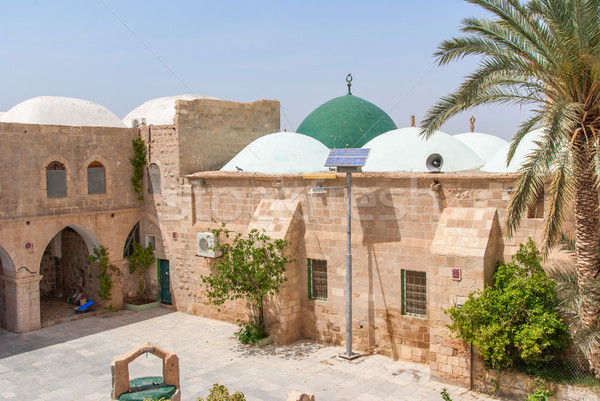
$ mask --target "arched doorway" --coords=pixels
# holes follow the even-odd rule
[[[14,266],[12,260],[6,251],[0,246],[0,328],[7,329],[6,303],[6,295],[5,282],[1,277],[5,276],[5,269],[14,271]]]
[[[40,264],[40,273],[43,277],[40,283],[40,299],[41,321],[43,327],[50,322],[55,322],[74,316],[74,304],[82,298],[90,299],[99,302],[98,295],[98,276],[100,272],[97,263],[88,261],[88,257],[99,242],[93,233],[81,226],[75,225],[70,225],[58,232],[48,244],[43,254]]]

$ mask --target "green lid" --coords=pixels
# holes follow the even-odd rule
[[[374,104],[354,95],[349,94],[332,99],[318,107],[305,118],[298,128],[296,132],[315,138],[330,148],[359,148],[375,137],[386,132],[397,129],[397,127],[393,121],[384,111]]]
[[[162,377],[143,377],[130,380],[130,392],[121,394],[118,399],[120,401],[142,401],[146,399],[151,399],[151,400],[164,398],[168,400],[176,392],[177,388],[174,386],[165,384]]]

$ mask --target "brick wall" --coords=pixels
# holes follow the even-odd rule
[[[132,168],[128,159],[133,156],[131,140],[137,136],[137,129],[90,127],[77,127],[0,123],[0,140],[3,145],[2,163],[0,163],[0,191],[2,198],[0,205],[0,218],[34,217],[38,216],[112,209],[122,209],[137,206],[129,179],[132,173]],[[61,163],[66,167],[67,197],[50,199],[46,195],[46,168],[53,160]],[[106,194],[88,195],[87,176],[87,166],[94,161],[98,161],[104,165],[106,174]]]
[[[434,370],[457,377],[464,376],[467,354],[463,344],[449,340],[442,309],[451,306],[460,297],[491,279],[491,266],[499,259],[514,252],[516,245],[528,236],[539,237],[542,219],[527,219],[513,240],[505,240],[500,232],[514,176],[483,174],[439,174],[365,173],[353,175],[352,241],[353,255],[353,339],[355,348],[419,362],[434,361]],[[205,305],[200,275],[209,273],[212,260],[195,255],[196,233],[215,227],[215,223],[226,222],[229,228],[242,232],[255,223],[257,209],[262,200],[297,201],[299,205],[297,257],[299,262],[289,268],[296,288],[282,288],[282,296],[300,309],[299,327],[286,329],[326,343],[341,344],[345,342],[345,294],[346,206],[345,189],[331,189],[324,195],[309,195],[310,189],[316,185],[345,186],[345,175],[340,175],[335,181],[304,180],[297,174],[279,176],[247,173],[205,172],[188,176],[190,184],[179,185],[150,206],[153,215],[158,216],[150,226],[161,236],[161,253],[170,260],[173,298],[177,308],[187,312],[230,321],[245,317],[247,309],[243,302],[229,302],[220,311]],[[495,232],[488,227],[487,235],[474,230],[475,235],[481,235],[482,253],[474,262],[471,257],[431,252],[431,248],[443,210],[456,209],[493,210]],[[427,277],[427,318],[408,316],[402,313],[401,273],[402,269],[425,272]],[[308,299],[308,284],[306,258],[325,259],[328,265],[328,297],[326,301]],[[453,266],[463,268],[463,280],[457,283],[450,278]],[[283,305],[275,298],[273,305]]]
[[[177,131],[179,143],[179,170],[182,175],[193,173],[200,171],[217,170],[223,166],[252,141],[266,134],[274,133],[280,131],[280,119],[279,102],[274,100],[260,100],[249,103],[244,103],[212,99],[199,99],[190,101],[179,100],[176,105],[176,111],[175,124]]]

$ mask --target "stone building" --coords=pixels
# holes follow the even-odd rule
[[[515,173],[540,132],[532,132],[524,141],[510,166],[505,166],[507,143],[498,138],[475,132],[452,136],[440,132],[423,142],[416,127],[398,129],[390,117],[373,104],[350,94],[326,102],[305,119],[296,133],[280,132],[279,102],[270,100],[242,103],[196,96],[181,96],[151,100],[118,121],[103,107],[82,101],[46,98],[19,105],[0,116],[0,140],[5,150],[0,168],[0,327],[20,333],[40,328],[40,299],[64,298],[79,287],[93,298],[98,266],[86,260],[92,249],[101,244],[109,248],[112,263],[123,273],[112,295],[116,307],[135,290],[135,281],[128,273],[124,258],[131,240],[153,244],[157,261],[155,269],[146,275],[146,291],[185,312],[233,322],[249,313],[244,302],[228,302],[220,311],[206,305],[200,276],[208,274],[215,259],[199,251],[199,238],[224,221],[230,229],[243,233],[255,227],[275,238],[288,238],[297,261],[287,267],[287,282],[267,306],[267,322],[276,341],[284,343],[307,337],[326,343],[343,344],[345,340],[346,197],[343,174],[322,170],[330,146],[371,148],[371,153],[362,173],[353,174],[352,237],[353,267],[353,338],[356,349],[429,364],[433,375],[465,382],[469,378],[468,351],[462,343],[449,339],[443,308],[463,302],[469,292],[490,283],[496,262],[509,257],[526,237],[539,237],[542,223],[543,194],[515,237],[508,240],[502,230]],[[130,187],[132,140],[140,135],[147,145],[148,168],[144,180],[144,199],[140,202]],[[425,162],[432,153],[443,157],[440,173],[430,173]]]

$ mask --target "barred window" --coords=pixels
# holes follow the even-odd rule
[[[308,295],[310,299],[314,299],[327,300],[327,260],[307,259],[308,269]]]
[[[427,316],[426,300],[426,273],[422,272],[406,270],[402,270],[402,310],[403,314],[412,316],[425,317]]]

